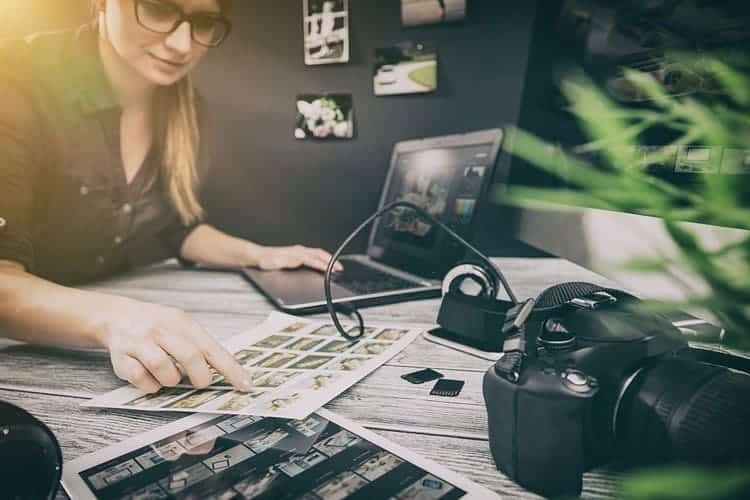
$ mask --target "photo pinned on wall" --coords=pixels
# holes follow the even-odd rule
[[[375,49],[375,60],[373,82],[375,96],[423,93],[434,92],[437,88],[438,66],[437,49],[426,47],[420,43],[404,43],[393,47]]]
[[[311,65],[345,63],[349,61],[349,25],[348,0],[303,0],[304,35],[305,51],[305,65]]]
[[[294,134],[296,139],[303,140],[309,139],[322,140],[351,139],[354,135],[353,102],[351,94],[306,94],[297,96],[297,111],[296,126]]]
[[[462,21],[466,18],[466,0],[401,0],[402,12],[402,25],[405,27],[411,27],[425,25],[447,23]]]

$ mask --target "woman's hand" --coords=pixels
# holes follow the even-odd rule
[[[232,356],[196,322],[180,309],[125,299],[114,304],[111,311],[107,311],[100,338],[101,342],[110,352],[112,365],[116,375],[150,394],[165,386],[176,386],[182,379],[180,365],[194,387],[204,388],[209,385],[213,376],[211,366],[240,391],[248,391],[253,387],[245,371]]]
[[[261,247],[257,260],[257,267],[263,270],[270,270],[291,269],[306,266],[321,271],[325,271],[332,257],[329,253],[324,250],[317,248],[310,248],[299,245],[294,246],[278,247]],[[344,269],[341,264],[337,262],[334,268],[335,271],[340,271]]]

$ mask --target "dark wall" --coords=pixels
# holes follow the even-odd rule
[[[405,29],[400,26],[400,0],[350,0],[351,60],[349,64],[308,67],[303,64],[302,0],[255,0],[235,2],[234,31],[228,43],[208,58],[199,71],[198,82],[214,113],[214,167],[204,194],[210,221],[224,230],[266,244],[300,243],[334,249],[358,223],[376,209],[394,143],[400,140],[476,130],[516,122],[534,13],[534,2],[500,2],[496,0],[469,0],[469,18],[466,23]],[[372,85],[373,49],[409,40],[433,43],[439,50],[439,91],[426,95],[374,97]],[[355,107],[356,135],[354,140],[325,143],[294,140],[295,95],[310,92],[351,92]],[[486,249],[499,222],[487,216],[480,222]]]

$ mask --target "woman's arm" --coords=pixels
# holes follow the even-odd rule
[[[232,267],[256,267],[267,270],[294,268],[305,266],[318,270],[325,271],[331,258],[330,254],[322,249],[310,248],[299,245],[280,247],[261,246],[255,243],[228,235],[207,224],[201,224],[192,231],[183,243],[180,252],[182,258],[195,262],[212,265]],[[337,263],[335,270],[340,271],[343,267]]]
[[[140,302],[132,299],[63,287],[37,277],[25,271],[23,266],[12,261],[0,260],[0,335],[31,343],[84,348],[105,348],[109,350],[115,374],[148,392],[156,392],[160,387],[177,385],[182,377],[175,360],[180,364],[195,387],[207,387],[212,377],[209,366],[213,367],[240,390],[249,390],[252,386],[244,370],[233,357],[184,312],[165,306]]]

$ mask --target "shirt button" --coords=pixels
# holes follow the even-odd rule
[[[6,220],[4,218],[0,217],[0,231],[2,231],[5,227],[7,224]]]
[[[123,240],[120,236],[116,236],[114,239],[114,243],[117,245],[119,245],[121,244]]]
[[[82,196],[86,196],[89,192],[89,188],[87,186],[83,185],[80,188],[80,193]]]
[[[132,211],[132,207],[129,203],[125,203],[127,204],[123,205],[122,209],[125,214],[130,214]]]
[[[105,260],[106,259],[102,256],[98,256],[96,260],[99,265],[104,264]]]

